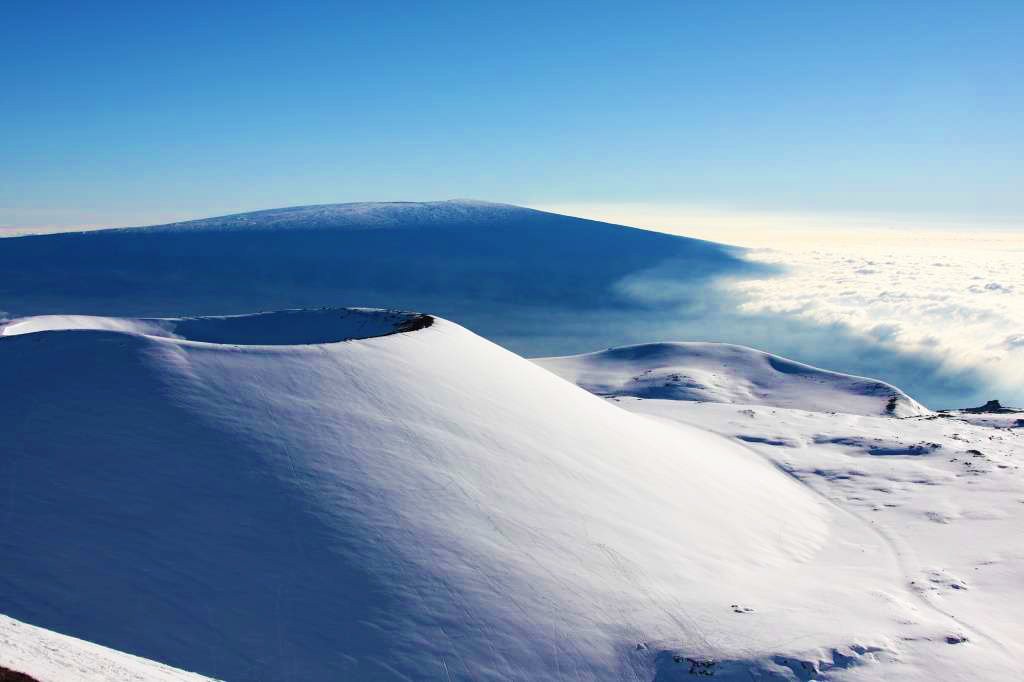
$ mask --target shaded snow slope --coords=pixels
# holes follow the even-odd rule
[[[412,203],[343,204],[277,209],[160,226],[0,239],[0,310],[14,316],[73,313],[121,317],[196,316],[351,304],[428,311],[453,319],[508,347],[535,355],[568,352],[612,342],[592,338],[612,333],[607,316],[636,320],[643,316],[664,320],[657,311],[676,310],[678,299],[652,304],[645,292],[671,288],[703,301],[715,295],[707,283],[720,276],[757,270],[737,248],[507,205],[468,201]],[[569,329],[588,338],[582,345],[566,338]]]
[[[512,205],[472,200],[451,200],[428,202],[364,202],[302,206],[271,209],[160,225],[149,227],[121,228],[121,231],[181,231],[220,230],[357,229],[394,228],[410,227],[419,228],[481,223],[481,227],[501,223],[532,210]]]
[[[246,345],[301,345],[331,343],[349,340],[384,336],[429,326],[433,322],[430,317],[422,314],[357,308],[339,309],[324,308],[313,310],[289,310],[245,315],[189,318],[112,318],[76,315],[60,315],[38,316],[0,323],[0,337],[46,331],[77,330],[110,331],[146,335],[217,344]]]
[[[648,344],[616,348],[576,356],[535,359],[536,363],[591,392],[604,396],[631,396],[641,398],[775,406],[815,411],[869,415],[912,416],[928,414],[928,410],[897,388],[881,381],[823,370],[754,349],[730,344],[689,342]]]
[[[28,675],[40,682],[136,682],[143,680],[150,682],[203,682],[211,679],[161,664],[37,627],[0,615],[0,672],[4,668]]]
[[[957,626],[940,615],[919,612],[881,538],[739,444],[696,428],[623,411],[446,320],[406,333],[323,345],[321,337],[289,339],[306,345],[224,345],[144,333],[131,320],[89,320],[83,330],[39,322],[39,331],[0,337],[0,370],[9,407],[0,412],[5,492],[0,501],[0,613],[176,666],[232,680],[393,679],[534,679],[667,680],[713,668],[720,679],[747,679],[755,671],[784,680],[817,669],[838,671],[899,661],[903,636],[938,641]]]

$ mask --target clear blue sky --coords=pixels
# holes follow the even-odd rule
[[[0,226],[91,223],[122,224],[304,203],[468,197],[520,203],[597,202],[664,202],[736,205],[778,210],[926,212],[981,216],[1024,216],[1024,1],[804,2],[531,3],[527,2],[196,3],[36,2],[6,3],[0,26]]]

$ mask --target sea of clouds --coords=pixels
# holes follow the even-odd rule
[[[838,326],[878,346],[880,351],[893,351],[933,359],[938,371],[953,376],[970,370],[980,375],[989,391],[1006,401],[1024,403],[1024,234],[1006,231],[948,232],[917,230],[900,230],[840,236],[824,234],[802,240],[787,239],[780,247],[755,249],[750,258],[783,268],[783,275],[732,282],[728,286],[740,296],[739,312],[748,314],[788,316],[822,326]]]
[[[449,291],[435,301],[421,296],[412,301],[386,299],[388,305],[408,306],[446,315],[525,356],[562,355],[633,343],[685,340],[730,342],[755,347],[825,368],[883,379],[903,388],[931,408],[964,407],[993,398],[1024,407],[1024,223],[982,224],[946,221],[915,221],[894,217],[862,217],[780,214],[665,206],[609,205],[538,206],[552,211],[742,246],[753,267],[734,267],[723,276],[720,268],[702,272],[698,260],[658,262],[615,283],[611,291],[593,291],[594,299],[607,297],[636,305],[616,306],[537,306],[506,301],[500,306],[475,306],[454,299]]]
[[[933,408],[958,407],[993,398],[1024,407],[1024,221],[1006,219],[985,221],[930,216],[802,214],[672,205],[580,204],[544,207],[561,212],[743,246],[749,259],[768,266],[763,276],[727,278],[718,283],[717,309],[704,312],[709,329],[668,325],[662,333],[705,337],[756,346],[828,368],[876,376],[901,386]]]

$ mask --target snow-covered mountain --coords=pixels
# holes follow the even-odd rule
[[[745,347],[728,344],[691,342],[647,344],[616,348],[575,356],[539,359],[535,362],[589,391],[605,397],[617,396],[752,405],[767,405],[806,410],[866,415],[917,416],[929,414],[928,410],[897,388],[877,380],[832,372]]]
[[[877,535],[894,570],[892,586],[909,587],[914,594],[906,624],[918,623],[925,614],[941,614],[957,625],[943,640],[948,647],[932,647],[927,639],[903,633],[892,669],[864,668],[865,680],[1004,680],[1024,677],[1024,628],[1018,616],[1024,608],[1024,504],[1024,410],[1005,408],[992,401],[982,408],[934,413],[922,409],[897,389],[880,384],[897,395],[897,420],[888,411],[883,391],[863,390],[873,382],[796,365],[801,371],[775,373],[780,360],[749,349],[703,344],[661,344],[652,346],[618,349],[577,357],[545,359],[536,362],[605,397],[609,402],[633,413],[710,430],[744,444],[819,494],[834,512]],[[797,675],[793,679],[849,679],[833,670]],[[859,578],[847,584],[855,593]]]
[[[634,415],[443,319],[383,311],[318,310],[204,320],[51,317],[10,321],[0,335],[0,372],[11,405],[0,413],[5,490],[0,503],[0,612],[27,622],[200,673],[228,679],[530,679],[669,680],[711,674],[720,679],[842,677],[846,678],[957,679],[966,671],[1014,671],[1009,652],[929,601],[906,578],[906,562],[879,528],[840,508],[737,440],[668,418]]]
[[[200,676],[78,639],[63,635],[0,615],[0,680],[18,682],[78,682],[86,680],[100,682],[212,682],[211,678]]]
[[[425,202],[364,202],[302,206],[270,209],[146,227],[124,228],[118,231],[136,232],[140,230],[171,232],[237,230],[317,230],[395,228],[432,228],[465,225],[488,229],[499,228],[505,224],[534,217],[526,214],[553,215],[513,205],[462,199],[456,200]]]
[[[677,298],[657,304],[642,295],[649,288],[682,291],[703,305],[717,295],[707,286],[719,275],[759,271],[738,248],[501,204],[469,201],[343,204],[277,209],[160,226],[0,239],[0,310],[12,316],[73,313],[123,317],[218,315],[290,308],[349,305],[428,310],[466,326],[518,352],[533,355],[576,352],[623,340],[618,335],[641,317],[679,319]]]

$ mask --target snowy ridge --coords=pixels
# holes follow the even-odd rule
[[[743,446],[698,428],[630,413],[443,319],[415,332],[326,344],[320,334],[291,345],[222,344],[141,333],[131,321],[90,319],[87,329],[59,330],[50,322],[17,321],[21,333],[0,337],[0,369],[14,408],[0,413],[11,491],[0,500],[2,563],[0,610],[20,619],[173,665],[228,679],[541,679],[662,680],[710,670],[720,679],[790,679],[801,671],[871,669],[901,660],[904,636],[939,642],[958,626],[938,613],[913,613],[914,597],[879,537]],[[250,324],[245,318],[220,318],[218,325]]]
[[[312,310],[300,309],[230,316],[179,318],[115,318],[80,315],[48,315],[12,320],[0,324],[0,337],[54,331],[106,331],[216,344],[245,345],[304,345],[330,343],[383,336],[425,328],[432,324],[432,317],[416,313],[358,308],[335,309],[324,308]]]
[[[678,342],[628,346],[575,356],[535,359],[537,364],[598,395],[770,406],[826,412],[904,417],[930,414],[928,410],[901,390],[882,381],[824,370],[743,346],[715,343]]]
[[[353,228],[370,229],[408,227],[455,226],[471,222],[490,221],[499,222],[526,215],[543,212],[518,206],[474,200],[461,199],[429,202],[363,202],[315,205],[269,209],[147,227],[117,228],[123,230],[169,231],[194,230],[254,230]]]
[[[0,615],[0,679],[4,679],[3,668],[27,675],[41,682],[78,682],[88,680],[98,682],[136,682],[142,680],[149,682],[209,682],[211,678],[201,676],[37,627]]]

